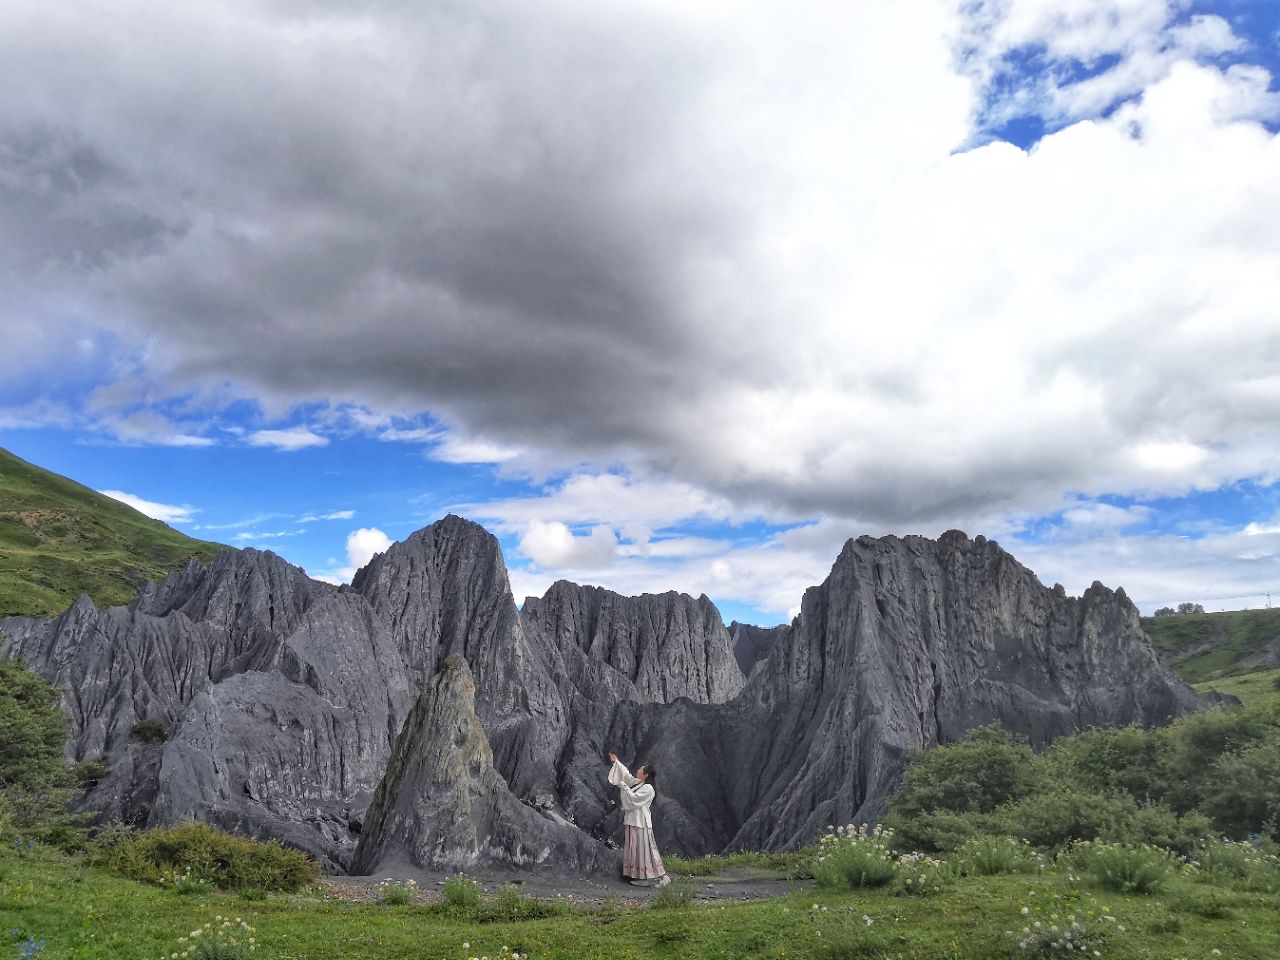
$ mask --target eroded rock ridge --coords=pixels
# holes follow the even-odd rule
[[[604,842],[620,836],[620,815],[603,775],[608,750],[660,769],[656,827],[663,849],[692,855],[729,849],[790,847],[810,841],[829,823],[873,818],[883,810],[911,751],[956,739],[974,726],[996,719],[1038,744],[1093,725],[1163,723],[1202,704],[1190,688],[1159,664],[1124,592],[1095,585],[1078,599],[1048,588],[992,541],[960,535],[849,540],[824,583],[806,592],[800,613],[788,627],[726,629],[711,600],[673,593],[628,597],[563,581],[517,608],[498,543],[484,528],[451,515],[376,556],[345,588],[318,583],[270,552],[225,553],[146,587],[131,606],[99,610],[83,596],[56,620],[10,618],[0,623],[0,645],[64,690],[69,760],[102,759],[108,772],[83,800],[84,807],[145,825],[193,818],[307,848],[337,870],[365,870],[400,861],[438,868],[497,862],[551,870],[606,869],[615,858]],[[140,739],[133,731],[141,720],[156,720],[168,735],[162,743]]]

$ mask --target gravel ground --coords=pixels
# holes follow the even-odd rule
[[[584,877],[557,877],[516,871],[478,870],[467,875],[481,883],[488,894],[507,884],[516,884],[525,895],[544,900],[562,899],[577,907],[599,907],[610,901],[619,906],[642,907],[658,894],[657,888],[634,886],[620,878]],[[814,888],[812,880],[790,880],[766,871],[737,868],[712,876],[687,878],[683,882],[693,885],[696,899],[716,902],[755,900],[786,895],[795,891]],[[429,874],[415,868],[387,868],[373,876],[326,877],[319,882],[327,895],[350,903],[376,900],[378,883],[385,879],[413,879],[419,886],[418,902],[439,902],[443,899],[441,889],[448,876]]]

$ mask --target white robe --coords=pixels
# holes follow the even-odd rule
[[[624,815],[624,823],[629,826],[652,830],[650,809],[655,795],[654,787],[633,776],[621,761],[615,761],[608,775],[609,783],[620,787],[620,800]]]

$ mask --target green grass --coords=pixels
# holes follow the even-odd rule
[[[1208,681],[1195,684],[1195,689],[1202,693],[1213,691],[1229,694],[1239,697],[1246,707],[1257,706],[1280,710],[1280,690],[1275,685],[1280,677],[1280,668],[1276,668]]]
[[[714,875],[729,869],[763,870],[789,877],[812,877],[812,864],[815,853],[814,848],[804,850],[785,852],[740,852],[722,856],[710,856],[688,859],[672,855],[664,855],[664,864],[673,875],[696,877]]]
[[[1249,669],[1239,664],[1241,660],[1261,650],[1271,639],[1280,634],[1280,608],[1197,614],[1183,614],[1143,618],[1142,625],[1156,649],[1164,655],[1183,679],[1193,683]],[[1212,647],[1191,657],[1187,654],[1205,643]]]
[[[64,477],[39,468],[0,448],[0,616],[15,614],[49,617],[61,613],[81,593],[88,593],[99,607],[130,602],[141,584],[183,567],[192,557],[206,562],[226,546],[195,540],[119,502]]]
[[[1056,867],[1038,875],[967,878],[954,881],[935,897],[914,900],[885,889],[843,894],[812,891],[755,903],[714,903],[672,908],[623,910],[614,905],[528,920],[479,922],[482,915],[440,905],[385,906],[327,901],[317,894],[273,895],[256,903],[218,892],[181,896],[118,877],[98,867],[89,868],[78,882],[71,859],[43,848],[28,858],[0,853],[0,957],[15,957],[25,937],[46,941],[41,960],[153,960],[176,949],[177,938],[220,915],[252,924],[260,946],[254,960],[454,960],[474,956],[501,957],[503,945],[535,960],[660,960],[664,958],[755,958],[759,960],[890,956],[922,960],[990,960],[1018,955],[1004,932],[1021,928],[1024,908],[1086,910],[1092,904],[1105,905],[1119,922],[1101,953],[1112,960],[1208,958],[1214,948],[1232,960],[1269,960],[1280,955],[1280,896],[1239,891],[1178,876],[1156,897],[1106,893]]]

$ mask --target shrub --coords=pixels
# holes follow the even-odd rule
[[[495,922],[509,922],[538,919],[564,914],[568,908],[567,904],[560,902],[545,902],[525,895],[517,884],[509,883],[499,889],[494,895],[483,902],[477,914],[477,920],[482,923]]]
[[[1273,730],[1256,742],[1219,758],[1212,764],[1210,785],[1206,788],[1202,802],[1203,809],[1222,833],[1239,838],[1265,831],[1276,839],[1280,838],[1280,730]]]
[[[292,892],[313,881],[319,874],[319,865],[303,852],[286,848],[276,841],[255,841],[229,834],[203,823],[190,823],[172,828],[151,830],[122,841],[105,853],[105,861],[127,877],[157,884],[167,875],[189,873],[221,888],[231,890],[253,885],[271,891]]]
[[[1280,892],[1280,859],[1262,852],[1249,843],[1220,840],[1207,840],[1195,853],[1195,861],[1199,867],[1201,880],[1218,884],[1226,884],[1258,892],[1271,893]]]
[[[1212,821],[1204,814],[1193,811],[1179,816],[1165,806],[1153,803],[1144,803],[1122,813],[1113,826],[1099,834],[1102,840],[1147,845],[1167,849],[1183,855],[1189,854],[1205,836],[1212,832]],[[1125,806],[1129,806],[1127,798],[1121,798]]]
[[[1009,801],[1015,801],[1033,792],[1040,778],[1039,763],[1031,748],[995,724],[974,729],[958,744],[937,747],[916,755],[905,773],[901,788],[892,801],[887,821],[908,847],[935,849],[932,831],[918,829],[922,819],[940,814],[990,813]]]
[[[242,919],[217,916],[215,920],[193,930],[190,934],[177,938],[177,949],[168,955],[186,960],[246,960],[253,955],[257,948],[256,929]]]
[[[81,789],[86,789],[96,784],[106,773],[105,764],[100,760],[87,760],[76,763],[71,769],[73,777]]]
[[[1006,832],[1024,838],[1037,848],[1048,850],[1063,847],[1076,840],[1091,840],[1106,835],[1112,835],[1120,829],[1127,813],[1134,808],[1133,802],[1070,788],[1062,788],[1035,794],[1005,808],[1000,813],[1000,821]]]
[[[254,886],[247,886],[239,889],[239,895],[242,900],[253,902],[263,901],[267,899],[267,893],[262,888]]]
[[[1117,922],[1107,906],[1100,905],[1091,895],[1082,902],[1073,894],[1064,895],[1055,893],[1046,898],[1034,899],[1021,909],[1022,925],[1017,929],[1005,931],[1005,938],[1016,943],[1017,955],[1055,956],[1074,951],[1093,957],[1099,956],[1113,932],[1125,933],[1125,928]]]
[[[649,906],[654,909],[676,909],[689,906],[693,901],[696,892],[693,882],[686,879],[680,879],[660,888]]]
[[[931,857],[923,853],[908,853],[899,857],[896,864],[897,889],[899,893],[908,896],[931,896],[942,892],[952,873],[945,862]]]
[[[196,895],[209,892],[212,886],[207,880],[195,873],[194,874],[189,866],[184,872],[174,871],[160,876],[159,884],[181,895]]]
[[[417,882],[411,879],[397,880],[387,878],[378,884],[377,900],[385,906],[403,906],[412,903],[418,892]]]
[[[956,868],[963,876],[988,876],[1036,872],[1044,864],[1043,856],[1035,851],[1027,841],[1006,837],[981,837],[966,842],[956,853],[954,860]]]
[[[77,820],[67,814],[67,804],[76,792],[75,779],[63,760],[63,745],[66,738],[66,723],[58,708],[59,692],[19,662],[0,658],[0,828],[20,835],[49,838],[50,832],[71,829]]]
[[[443,895],[445,904],[451,907],[474,910],[480,905],[483,888],[479,882],[460,873],[448,879],[443,885]]]
[[[885,886],[895,879],[895,868],[891,845],[893,832],[877,825],[873,828],[851,824],[831,831],[819,840],[818,854],[814,866],[814,875],[819,887],[838,889]]]
[[[1173,860],[1168,851],[1146,845],[1137,845],[1083,841],[1073,846],[1068,858],[1104,889],[1125,893],[1145,894],[1155,892],[1163,886],[1173,869]]]
[[[135,723],[131,730],[131,736],[141,742],[154,743],[160,743],[167,741],[167,732],[164,726],[158,719],[145,719]]]

